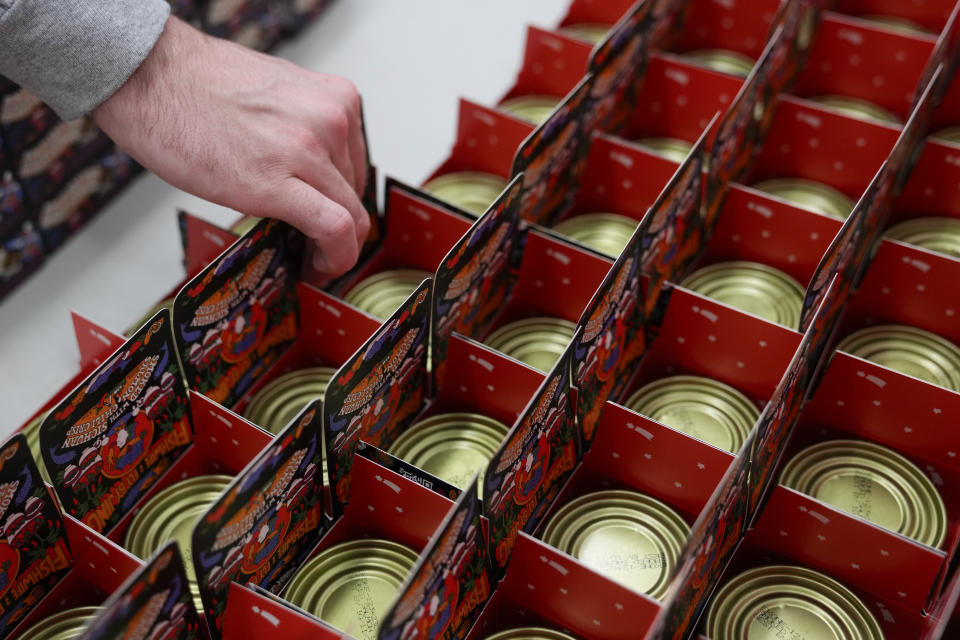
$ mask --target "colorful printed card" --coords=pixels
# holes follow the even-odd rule
[[[0,523],[5,534],[0,540],[0,638],[5,638],[30,612],[39,601],[70,571],[71,558],[63,522],[56,505],[43,483],[24,436],[19,434],[10,438],[0,449]]]
[[[478,219],[464,236],[450,251],[440,264],[434,284],[432,358],[434,389],[439,389],[443,385],[449,338],[454,331],[468,337],[478,337],[484,332],[509,298],[514,282],[510,267],[510,258],[519,242],[518,213],[524,176],[516,176],[485,214]]]
[[[43,458],[64,510],[98,532],[105,533],[124,517],[189,447],[193,439],[189,403],[170,328],[169,313],[160,311],[49,413],[40,428],[40,441]]]
[[[252,583],[278,593],[305,559],[325,532],[329,524],[323,512],[323,434],[322,401],[318,399],[306,406],[298,418],[289,425],[241,472],[222,496],[199,520],[192,536],[192,553],[210,631],[216,638],[222,635],[226,598],[231,582]]]
[[[429,543],[399,592],[398,598],[384,617],[378,635],[379,640],[408,640],[429,638],[440,640],[461,640],[467,636],[473,624],[492,593],[491,575],[481,523],[480,503],[477,496],[478,478],[474,476],[469,488],[463,492],[452,510]]]
[[[270,367],[297,336],[298,305],[295,287],[302,260],[304,237],[289,225],[272,220],[263,220],[185,286],[176,297],[173,306],[174,332],[185,377],[190,388],[229,408],[247,392],[262,373]]]
[[[483,491],[484,512],[490,521],[489,539],[491,559],[497,572],[502,577],[519,532],[533,532],[579,461],[579,455],[570,389],[570,370],[575,347],[582,339],[579,328],[569,346],[546,377],[540,388],[491,460],[484,474]]]
[[[582,175],[589,146],[590,132],[585,129],[585,114],[593,84],[593,76],[588,74],[552,114],[549,119],[537,127],[517,150],[512,166],[511,175],[525,174],[520,206],[520,218],[530,222],[547,225],[572,204]]]
[[[574,351],[573,362],[573,382],[577,389],[577,414],[580,424],[580,439],[585,451],[589,449],[605,402],[612,398],[616,399],[630,380],[645,349],[645,319],[640,272],[639,274],[641,237],[640,231],[636,231],[607,275],[582,316],[579,324],[583,329]]]
[[[337,373],[329,383],[324,400],[324,424],[328,469],[335,516],[342,512],[342,507],[349,499],[351,469],[358,441],[363,440],[377,447],[389,445],[420,410],[423,404],[426,381],[426,364],[430,322],[430,297],[432,281],[426,280]]]
[[[88,627],[80,640],[126,640],[135,638],[163,640],[194,640],[201,637],[199,618],[195,609],[184,567],[184,560],[176,542],[172,541],[165,546],[104,603],[95,619]]]

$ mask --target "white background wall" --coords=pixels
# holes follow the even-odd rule
[[[445,158],[453,141],[457,100],[461,95],[492,106],[512,84],[520,64],[527,23],[553,28],[564,13],[569,0],[336,0],[316,22],[276,53],[310,69],[350,77],[363,95],[372,159],[381,172],[417,184]],[[0,304],[0,438],[12,432],[78,371],[78,356],[68,311],[74,309],[119,332],[134,322],[183,277],[175,210],[180,207],[226,225],[238,214],[195,198],[149,175],[140,178],[25,283]]]

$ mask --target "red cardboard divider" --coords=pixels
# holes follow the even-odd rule
[[[567,8],[567,12],[560,22],[560,28],[572,25],[589,24],[596,24],[613,25],[621,19],[636,2],[636,0],[611,0],[600,2],[593,0],[572,0]]]
[[[574,89],[586,73],[590,58],[591,48],[588,44],[533,26],[528,26],[523,59],[515,83],[507,92],[501,101],[520,96],[535,95],[555,96],[560,99]]]
[[[223,640],[243,640],[280,635],[287,640],[339,640],[343,636],[338,632],[298,609],[279,602],[263,593],[236,583],[230,583],[228,599],[228,612],[224,617]]]
[[[896,0],[841,0],[836,4],[835,11],[854,16],[886,15],[905,18],[917,23],[934,33],[939,33],[945,26],[955,4],[952,0],[923,0],[907,3]]]
[[[505,628],[520,626],[545,626],[565,629],[579,637],[601,640],[616,640],[641,637],[661,607],[655,600],[627,589],[583,566],[570,558],[522,532],[518,538],[507,572],[467,640],[479,640]]]
[[[684,51],[700,49],[723,49],[738,52],[755,59],[760,57],[772,26],[782,4],[777,0],[729,0],[721,3],[710,0],[691,0],[681,32],[670,48],[677,51]]]
[[[183,210],[179,210],[178,214],[184,253],[184,264],[188,279],[197,275],[238,239],[237,234]]]

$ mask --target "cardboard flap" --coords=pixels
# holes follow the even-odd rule
[[[643,637],[660,608],[659,603],[647,596],[626,588],[586,567],[569,556],[525,534],[519,535],[511,562],[503,581],[498,588],[517,606],[531,610],[574,632],[575,636],[600,640],[621,640]]]
[[[392,606],[384,616],[377,637],[382,640],[406,640],[414,638],[431,638],[446,640],[466,638],[479,613],[493,592],[492,578],[481,524],[480,503],[477,496],[477,477],[475,476],[422,552],[417,563],[401,587]]]
[[[573,383],[578,389],[576,412],[580,428],[580,440],[584,450],[590,449],[606,400],[619,398],[629,382],[645,349],[645,319],[640,272],[641,234],[638,228],[608,273],[582,315],[578,324],[581,328],[579,340],[574,344],[573,361]]]
[[[342,521],[349,521],[353,531],[368,535],[373,534],[400,542],[414,549],[423,549],[433,537],[454,503],[451,500],[422,486],[414,481],[380,465],[361,451],[365,445],[362,441],[358,446],[358,452],[353,461],[352,485],[356,490],[350,502],[345,506]]]
[[[949,0],[944,0],[944,11],[951,11],[943,29],[938,29],[939,35],[935,49],[931,55],[926,68],[919,84],[916,100],[919,100],[919,93],[927,85],[929,80],[942,63],[944,71],[934,84],[933,94],[933,101],[936,106],[949,101],[945,99],[948,94],[953,93],[955,98],[960,97],[957,93],[956,83],[953,83],[957,66],[960,61],[960,12],[960,6]]]
[[[126,338],[105,328],[98,323],[75,311],[71,310],[71,316],[80,356],[80,366],[82,371],[88,371],[100,365],[114,352],[126,342]]]
[[[642,0],[635,3],[594,49],[591,57],[589,70],[593,78],[593,85],[590,91],[590,105],[585,112],[587,133],[619,131],[629,119],[637,103],[644,77],[651,37],[650,18],[654,2]]]
[[[489,537],[490,553],[495,572],[503,573],[518,535],[522,531],[533,531],[548,509],[579,460],[577,439],[570,394],[570,372],[575,344],[580,340],[580,328],[571,343],[546,377],[543,383],[492,458],[483,475],[483,493],[484,511],[490,522]]]
[[[267,593],[232,582],[229,586],[226,612],[224,619],[223,640],[248,640],[252,638],[262,638],[281,637],[285,640],[342,640],[343,634],[287,603],[279,601]]]
[[[200,622],[196,611],[185,571],[183,558],[176,542],[171,541],[162,548],[138,571],[127,580],[101,607],[97,615],[80,638],[84,640],[117,640],[129,638],[162,638],[166,640],[186,640],[196,638],[200,635]]]
[[[319,356],[331,363],[344,362],[360,348],[381,325],[377,319],[345,302],[341,299],[302,282],[297,284],[297,293],[299,301],[302,328],[299,332],[298,340],[311,355]]]
[[[762,498],[775,482],[773,473],[788,441],[815,376],[825,360],[824,351],[830,342],[845,301],[839,281],[835,278],[822,299],[815,316],[781,378],[776,390],[764,409],[754,429],[753,447],[750,453],[752,471],[750,480],[748,508],[751,514],[759,513]]]
[[[73,570],[77,573],[70,577],[80,577],[82,582],[98,589],[105,594],[113,593],[131,576],[143,566],[143,561],[115,542],[97,534],[74,518],[64,514],[63,519],[73,557]]]
[[[17,434],[8,439],[0,449],[0,520],[3,530],[10,532],[0,540],[0,638],[6,638],[52,588],[69,573],[72,560],[63,521],[52,496],[48,493],[23,435]]]
[[[590,102],[589,97],[593,87],[593,76],[588,75],[570,93],[547,120],[535,129],[516,150],[510,175],[524,174],[523,188],[520,207],[520,219],[541,224],[550,222],[570,205],[575,197],[589,144],[590,131],[586,129],[586,110]]]
[[[446,203],[438,204],[420,189],[410,186],[388,176],[386,184],[386,204],[385,217],[395,232],[386,235],[383,241],[383,255],[389,262],[401,261],[406,266],[420,268],[434,273],[447,253],[462,237],[474,222],[475,216],[464,216]]]
[[[778,0],[728,0],[724,2],[716,2],[712,0],[693,0],[683,25],[683,31],[676,43],[676,49],[683,51],[694,49],[723,49],[736,51],[755,59],[760,56],[766,43],[766,38],[776,18],[782,3]]]
[[[952,0],[924,0],[920,2],[905,3],[900,0],[840,0],[836,5],[836,11],[855,16],[872,15],[888,15],[906,18],[918,24],[935,33],[939,33],[944,27],[952,12],[956,3]]]
[[[858,587],[917,610],[926,606],[930,591],[946,559],[945,553],[923,545],[836,509],[815,499],[783,486],[776,486],[753,528],[747,536],[747,540],[776,553],[787,556],[799,564],[823,571],[848,585]]]
[[[198,521],[192,535],[192,558],[195,565],[208,624],[215,637],[222,633],[227,592],[231,582],[250,583],[278,592],[315,546],[329,525],[323,512],[323,432],[322,403],[319,399],[312,402],[233,480],[228,488]]]
[[[350,495],[350,474],[357,444],[361,439],[385,449],[419,411],[423,403],[426,380],[426,363],[431,312],[430,303],[432,280],[426,279],[383,326],[343,365],[329,382],[323,401],[326,456],[335,515],[340,512]]]
[[[264,220],[187,284],[175,298],[173,307],[174,333],[184,373],[190,387],[228,407],[232,407],[296,337],[298,312],[295,285],[300,268],[304,237],[289,225],[271,220]]]
[[[606,0],[599,2],[592,0],[570,0],[566,15],[561,19],[560,26],[583,24],[604,24],[613,25],[629,10],[636,0]]]
[[[439,263],[432,297],[433,333],[431,344],[434,388],[440,388],[444,383],[449,338],[453,331],[472,338],[484,334],[489,328],[491,322],[510,296],[514,281],[510,268],[510,258],[523,239],[518,229],[520,197],[524,176],[516,176],[500,196],[451,249]]]
[[[960,469],[960,440],[954,427],[956,416],[960,414],[960,394],[899,373],[838,350],[832,357],[821,382],[804,413],[806,421],[828,427],[835,427],[954,469]]]
[[[917,83],[934,48],[935,36],[901,32],[896,30],[876,28],[860,19],[829,12],[825,12],[805,68],[798,76],[795,88],[795,95],[810,96],[837,94],[859,98],[881,106],[905,120],[911,109]]]
[[[725,113],[741,87],[742,80],[727,74],[717,73],[706,68],[691,64],[672,54],[655,51],[651,53],[644,77],[644,83],[631,118],[622,135],[631,139],[646,137],[672,137],[691,141],[699,138],[717,112]],[[708,149],[712,144],[712,136],[708,140]]]
[[[587,69],[590,60],[591,46],[586,43],[557,35],[551,31],[531,25],[527,27],[523,61],[516,82],[504,99],[533,94],[561,97],[567,95],[580,81]]]
[[[62,400],[48,415],[40,427],[40,441],[43,458],[64,510],[98,532],[108,532],[139,500],[189,447],[193,437],[188,397],[178,362],[168,312],[159,312],[127,341],[112,357]]]
[[[483,171],[507,178],[511,173],[515,152],[534,129],[534,125],[520,120],[494,109],[489,108],[461,98],[459,102],[456,137],[450,156],[431,177],[450,172],[466,170]]]
[[[230,230],[223,228],[195,215],[183,210],[178,210],[178,219],[184,258],[184,264],[188,278],[194,277],[210,264],[238,239],[237,234]]]
[[[702,217],[701,195],[702,191],[705,132],[679,167],[642,220],[636,233],[641,236],[641,271],[650,278],[646,294],[646,314],[649,318],[660,300],[661,291],[665,282],[683,274],[709,236],[712,222]]]
[[[687,513],[699,514],[712,495],[733,459],[733,455],[613,403],[606,403],[602,414],[593,447],[584,459],[584,465],[602,472],[605,477],[613,479],[665,501]]]

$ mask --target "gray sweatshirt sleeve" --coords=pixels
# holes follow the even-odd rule
[[[38,95],[65,120],[76,118],[92,110],[116,91],[142,63],[163,31],[170,9],[165,0],[0,0],[0,74]]]

